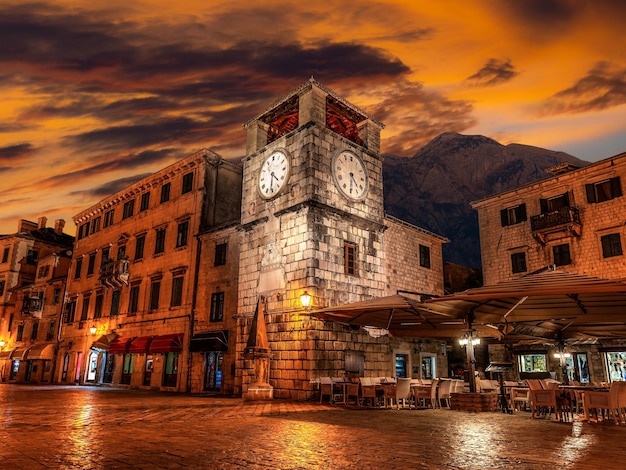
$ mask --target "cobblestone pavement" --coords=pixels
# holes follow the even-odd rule
[[[533,420],[526,411],[511,415],[499,413],[474,413],[446,410],[420,410],[370,409],[304,402],[247,403],[237,398],[224,398],[92,387],[2,385],[0,389],[0,469],[214,469],[545,469],[609,469],[626,467],[626,427],[608,423],[561,423],[545,419]]]

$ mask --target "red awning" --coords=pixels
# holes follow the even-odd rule
[[[130,338],[118,338],[113,341],[110,345],[108,351],[109,354],[127,354],[129,351],[130,344],[133,338],[129,337]]]
[[[183,336],[182,332],[177,334],[170,334],[158,336],[153,339],[150,345],[149,349],[149,353],[181,352],[183,348]]]
[[[154,337],[152,336],[141,336],[143,337],[138,337],[132,340],[130,344],[128,352],[135,354],[144,354],[148,352],[151,343]]]

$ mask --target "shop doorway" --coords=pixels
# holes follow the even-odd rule
[[[104,373],[103,374],[103,383],[112,383],[113,379],[113,375],[115,367],[115,355],[109,354],[107,353],[105,361]]]
[[[95,352],[90,352],[88,358],[86,382],[95,383],[97,379],[97,374],[98,358],[99,354]]]
[[[222,381],[222,371],[223,353],[218,351],[205,352],[204,391],[218,391],[221,389]]]
[[[133,370],[134,356],[133,354],[123,354],[123,364],[122,375],[120,383],[126,385],[131,385],[131,379]]]

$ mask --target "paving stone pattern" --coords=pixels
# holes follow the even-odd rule
[[[241,399],[90,387],[2,385],[0,392],[0,469],[22,470],[45,469],[507,469],[599,469],[625,468],[626,450],[626,427],[608,423],[562,423],[547,419],[532,420],[526,411],[508,415],[498,412],[476,413],[447,410],[419,410],[371,409],[305,402],[274,401],[267,403],[248,403]]]

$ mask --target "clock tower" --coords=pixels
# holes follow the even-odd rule
[[[311,337],[311,321],[303,320],[300,296],[306,291],[313,297],[313,308],[344,304],[385,295],[384,254],[382,239],[384,224],[382,166],[380,151],[380,134],[383,124],[312,79],[244,125],[247,133],[247,149],[243,164],[242,226],[239,280],[239,318],[246,319],[253,315],[259,296],[265,298],[267,331],[272,351],[286,347],[284,343]],[[300,344],[296,349],[305,350],[310,346]]]

